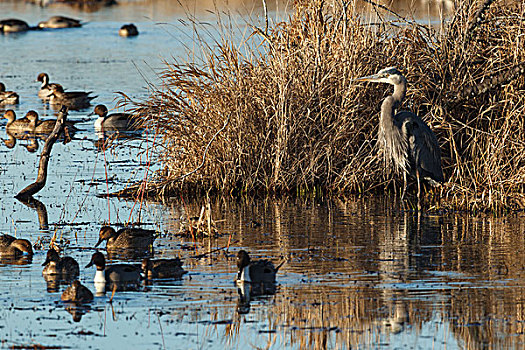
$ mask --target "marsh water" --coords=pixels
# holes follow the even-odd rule
[[[53,148],[46,187],[35,196],[40,202],[27,205],[16,200],[13,195],[35,179],[43,140],[11,140],[2,128],[4,143],[0,145],[0,232],[31,240],[36,245],[33,260],[0,260],[0,336],[2,347],[29,348],[33,347],[115,349],[131,346],[142,349],[221,349],[225,348],[318,349],[360,348],[367,349],[496,349],[525,347],[525,221],[523,212],[499,218],[458,213],[433,213],[406,211],[394,197],[333,199],[314,198],[253,200],[249,199],[212,198],[209,205],[218,234],[211,237],[177,235],[190,217],[198,216],[207,199],[173,198],[162,203],[115,199],[96,196],[123,187],[130,181],[138,181],[160,165],[151,162],[149,149],[156,138],[146,132],[114,139],[118,147],[102,151],[89,109],[69,113],[80,129],[68,144],[58,143]],[[148,95],[148,81],[156,83],[155,70],[163,67],[162,60],[174,57],[184,59],[194,44],[186,12],[169,1],[153,1],[121,1],[121,5],[84,12],[67,6],[43,8],[22,2],[0,1],[1,18],[16,17],[33,24],[59,13],[85,20],[84,28],[0,35],[0,81],[20,95],[20,105],[0,108],[13,108],[19,117],[33,108],[45,119],[53,118],[55,112],[37,98],[37,74],[46,71],[54,82],[60,82],[70,90],[92,90],[98,97],[93,102],[115,107],[118,90],[137,100]],[[59,245],[81,264],[80,281],[94,292],[94,270],[81,268],[89,262],[101,225],[109,222],[115,225],[134,221],[162,233],[155,242],[155,257],[181,257],[189,273],[180,280],[157,280],[133,290],[101,295],[85,307],[76,308],[59,301],[65,285],[48,284],[42,276],[42,265],[49,242],[55,236]],[[233,282],[236,273],[235,256],[239,249],[246,249],[255,257],[284,263],[278,273],[276,290],[268,295],[250,296],[241,293]],[[208,28],[214,28],[213,1],[185,2]],[[261,20],[259,2],[229,2],[236,6],[232,13]],[[141,34],[135,38],[121,38],[116,34],[122,23],[135,22]],[[137,262],[141,260],[119,258],[111,261]]]

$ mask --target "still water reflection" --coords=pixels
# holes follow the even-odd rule
[[[402,348],[415,345],[419,348],[521,348],[525,345],[524,326],[524,255],[523,219],[518,216],[501,219],[486,217],[471,217],[457,214],[433,215],[404,212],[388,199],[355,199],[346,201],[282,200],[232,202],[228,200],[218,200],[210,206],[220,234],[214,237],[181,238],[178,234],[184,217],[200,212],[201,204],[174,202],[162,204],[157,220],[166,232],[156,242],[157,256],[181,256],[189,273],[180,280],[158,280],[129,291],[116,293],[112,304],[108,304],[111,293],[97,297],[93,305],[79,309],[60,303],[58,293],[48,289],[39,264],[15,265],[2,261],[0,272],[2,291],[0,303],[3,307],[0,334],[9,344],[24,343],[30,337],[37,343],[67,346],[73,342],[78,346],[111,347],[122,342],[156,348],[244,348],[266,346],[273,348]],[[235,252],[242,247],[254,256],[287,261],[279,272],[277,289],[251,295],[235,286]],[[67,251],[84,265],[92,254],[84,248],[93,246],[97,239],[95,228],[86,230],[86,240],[75,240],[73,228],[63,228],[63,235],[72,239]],[[226,246],[231,238],[232,248],[199,258],[192,257],[214,248]],[[93,292],[92,270],[81,270],[81,279]],[[44,259],[45,251],[37,251],[33,260],[39,262]],[[74,312],[72,318],[62,311]],[[262,225],[253,227],[254,220]]]
[[[476,217],[455,213],[437,214],[404,212],[395,201],[383,198],[336,200],[299,199],[234,201],[218,198],[209,203],[218,234],[208,237],[177,234],[191,217],[200,215],[202,204],[181,197],[162,203],[118,200],[96,197],[101,193],[122,188],[128,180],[140,180],[157,166],[147,153],[155,138],[147,131],[139,135],[97,135],[89,110],[70,112],[70,118],[78,121],[79,130],[71,142],[54,146],[46,185],[34,201],[20,202],[12,197],[35,178],[38,157],[41,140],[5,136],[0,152],[0,232],[28,239],[36,246],[34,258],[0,258],[0,338],[5,346],[42,345],[55,347],[121,349],[124,345],[150,349],[283,348],[409,348],[434,349],[524,348],[525,344],[525,254],[524,219],[521,212],[504,218]],[[115,91],[122,91],[136,99],[148,95],[147,84],[141,74],[155,82],[154,68],[161,66],[161,58],[182,56],[191,43],[181,10],[144,12],[148,2],[139,1],[88,13],[69,8],[40,7],[20,2],[0,2],[0,13],[34,22],[59,14],[73,15],[89,22],[81,29],[33,32],[17,36],[0,36],[0,46],[10,55],[0,55],[0,79],[21,94],[20,104],[13,107],[19,116],[34,108],[42,116],[54,114],[37,96],[39,85],[33,81],[43,71],[72,90],[94,90],[99,103],[114,107]],[[181,257],[189,273],[178,280],[154,280],[127,291],[101,292],[92,303],[80,306],[62,303],[59,297],[68,284],[43,279],[42,266],[51,237],[83,267],[89,262],[102,223],[142,222],[143,227],[162,232],[155,242],[155,258]],[[261,291],[240,290],[233,282],[236,274],[235,256],[238,249],[246,249],[255,258],[267,258],[277,263],[286,259],[277,276],[277,287]],[[117,33],[122,21],[135,21],[141,33],[136,39],[121,39]],[[96,294],[93,269],[80,269],[80,281]],[[141,263],[139,258],[117,257],[110,262]],[[100,147],[107,137],[120,147],[112,149]],[[155,24],[151,19],[168,22],[168,27]],[[230,248],[199,255],[230,244]],[[165,7],[168,1],[152,2]]]

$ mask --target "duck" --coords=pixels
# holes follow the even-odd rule
[[[53,131],[56,124],[56,120],[39,120],[38,112],[32,110],[27,113],[25,117],[30,121],[30,128],[34,134],[49,134]],[[74,126],[75,122],[70,121],[66,121],[65,126],[69,127],[68,128],[68,132],[76,132],[78,129]]]
[[[141,268],[139,265],[121,264],[106,265],[104,255],[98,251],[93,254],[89,263],[84,268],[88,268],[94,265],[96,266],[96,272],[94,282],[102,284],[113,282],[114,283],[138,283],[141,277]]]
[[[108,108],[104,105],[100,104],[95,107],[93,112],[90,114],[95,114],[99,116],[94,123],[95,128],[99,130],[104,128],[127,129],[131,129],[134,123],[132,115],[129,113],[116,113],[108,114]]]
[[[237,264],[238,270],[236,282],[241,283],[245,282],[250,283],[275,283],[278,270],[282,265],[284,261],[276,267],[274,265],[270,260],[258,260],[252,261],[250,258],[248,253],[244,250],[240,250],[237,255]]]
[[[94,248],[98,247],[105,239],[107,241],[106,245],[106,249],[111,250],[119,249],[142,248],[147,248],[152,245],[155,239],[155,230],[148,230],[137,228],[126,227],[116,231],[110,226],[103,226],[99,232],[99,239]]]
[[[23,132],[32,132],[30,120],[26,118],[16,119],[16,114],[11,108],[4,113],[4,116],[8,121],[6,125],[6,131],[12,134],[17,134]]]
[[[46,21],[42,21],[38,23],[38,28],[58,29],[65,28],[70,28],[81,27],[82,25],[83,24],[79,20],[68,17],[62,16],[53,16]]]
[[[25,254],[31,256],[33,255],[33,251],[31,242],[26,239],[18,239],[12,236],[7,234],[0,235],[0,255],[7,256],[7,255],[17,257]]]
[[[79,275],[79,265],[77,261],[73,258],[68,256],[61,258],[58,253],[55,249],[50,248],[47,253],[46,259],[42,265],[44,268],[42,272],[43,275],[57,275],[66,276],[70,277]]]
[[[75,280],[69,287],[65,289],[61,296],[61,300],[65,302],[84,303],[88,303],[93,301],[94,297],[91,291],[77,280]]]
[[[187,273],[182,267],[182,262],[179,258],[167,259],[160,259],[152,260],[148,258],[144,258],[142,262],[141,268],[145,278],[147,279],[164,278],[180,278]]]
[[[0,105],[11,104],[18,104],[19,102],[19,96],[16,92],[10,91],[6,91],[6,88],[4,83],[0,82]]]
[[[17,33],[24,32],[35,28],[30,27],[25,21],[17,19],[11,19],[13,18],[9,19],[0,20],[0,32],[7,33]]]
[[[58,84],[54,86],[51,86],[51,92],[49,95],[49,100],[50,104],[55,105],[64,105],[71,109],[75,110],[88,108],[91,104],[90,101],[99,96],[89,96],[92,92],[77,91],[69,92],[65,92],[61,85]]]
[[[37,81],[38,81],[42,83],[39,91],[38,92],[38,97],[44,100],[48,100],[54,86],[61,86],[60,84],[54,83],[49,83],[49,75],[46,73],[40,73],[37,77]]]
[[[134,24],[130,23],[131,24],[126,24],[121,27],[118,32],[120,36],[125,37],[136,36],[139,34],[138,31],[137,27]]]

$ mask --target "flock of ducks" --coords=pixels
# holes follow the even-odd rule
[[[40,73],[37,77],[37,81],[41,83],[38,93],[38,97],[55,109],[65,106],[72,110],[81,110],[91,107],[91,101],[98,96],[92,96],[92,92],[78,91],[65,91],[62,85],[50,82],[48,73]],[[57,120],[41,120],[37,112],[33,110],[28,111],[24,117],[17,119],[16,112],[12,109],[8,109],[4,114],[4,118],[7,119],[6,130],[8,134],[16,138],[25,138],[28,136],[36,136],[49,135],[53,130]],[[96,131],[118,130],[129,131],[137,131],[139,126],[131,113],[110,113],[105,105],[100,104],[95,106],[94,111],[88,115],[97,115],[94,125]],[[0,106],[9,105],[13,105],[19,103],[19,95],[13,91],[7,91],[4,84],[0,81]],[[79,130],[75,127],[76,121],[66,121],[67,133],[73,133]]]
[[[107,290],[126,290],[127,287],[136,286],[143,280],[165,279],[180,279],[188,272],[182,268],[183,262],[178,258],[153,260],[145,257],[140,264],[126,263],[106,264],[106,259],[103,253],[97,250],[91,257],[90,261],[84,268],[97,267],[93,281],[95,286],[96,295],[104,295]],[[61,300],[79,304],[92,301],[94,297],[90,289],[81,284],[78,279],[80,272],[79,264],[74,258],[67,256],[61,257],[54,248],[50,248],[42,265],[44,267],[42,273],[47,282],[50,279],[71,282],[61,295]],[[128,227],[116,230],[109,226],[103,226],[99,232],[99,239],[95,246],[95,248],[105,241],[108,255],[113,253],[134,252],[142,250],[151,249],[156,236],[156,231]],[[247,284],[251,286],[269,284],[275,285],[276,280],[276,274],[284,262],[276,267],[270,260],[251,260],[246,250],[240,250],[237,255],[237,263],[238,271],[236,277],[237,284],[242,285]],[[31,241],[4,234],[0,236],[0,256],[16,259],[25,256],[32,257],[34,253]]]
[[[31,26],[26,22],[22,20],[13,18],[0,20],[0,32],[5,34],[26,32],[32,30],[56,29],[73,28],[82,27],[82,22],[80,20],[63,16],[54,16],[45,21],[41,21],[35,26]],[[139,33],[137,27],[131,23],[130,24],[126,24],[121,27],[118,32],[121,37],[128,37],[137,36]]]
[[[145,280],[172,278],[179,279],[188,272],[183,269],[181,260],[177,258],[171,259],[143,259],[141,264],[106,264],[106,258],[102,252],[96,251],[85,268],[96,266],[94,281],[97,294],[104,293],[108,285],[118,288]],[[54,248],[50,248],[43,263],[43,276],[47,279],[56,279],[72,282],[64,291],[61,296],[62,301],[77,303],[84,303],[93,301],[93,293],[77,279],[80,273],[79,263],[73,258],[68,256],[61,257]],[[117,231],[109,226],[103,226],[99,232],[99,239],[94,248],[106,241],[106,250],[108,254],[124,254],[128,252],[141,254],[150,250],[156,237],[155,231],[136,228],[123,228]],[[37,96],[52,106],[65,106],[73,110],[85,109],[91,106],[91,101],[98,96],[91,96],[92,92],[76,91],[67,91],[59,84],[50,82],[49,75],[41,72],[36,79],[41,85]],[[240,250],[237,255],[237,264],[238,270],[235,281],[239,284],[275,284],[276,275],[282,263],[276,267],[270,260],[251,260],[246,250]],[[26,133],[37,134],[50,134],[54,128],[56,120],[40,120],[37,111],[30,110],[23,118],[17,119],[14,110],[8,109],[3,116],[7,119],[6,132],[14,134]],[[81,21],[63,16],[54,16],[34,27],[19,19],[0,20],[0,33],[17,33],[33,30],[82,27]],[[95,122],[95,128],[128,129],[133,128],[134,122],[130,113],[117,113],[109,114],[105,105],[97,105],[92,113],[98,116]],[[16,258],[23,256],[34,256],[33,248],[30,241],[3,234],[0,238],[0,256]],[[15,92],[6,90],[5,85],[0,82],[0,106],[19,104],[19,95]],[[118,31],[121,36],[136,36],[139,32],[134,24],[126,24]],[[76,130],[74,122],[68,121],[66,125],[71,130]]]

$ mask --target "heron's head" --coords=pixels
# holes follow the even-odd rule
[[[381,70],[377,73],[373,75],[358,78],[353,81],[363,81],[374,82],[387,83],[393,85],[397,85],[407,81],[398,69],[394,67],[389,67]]]

